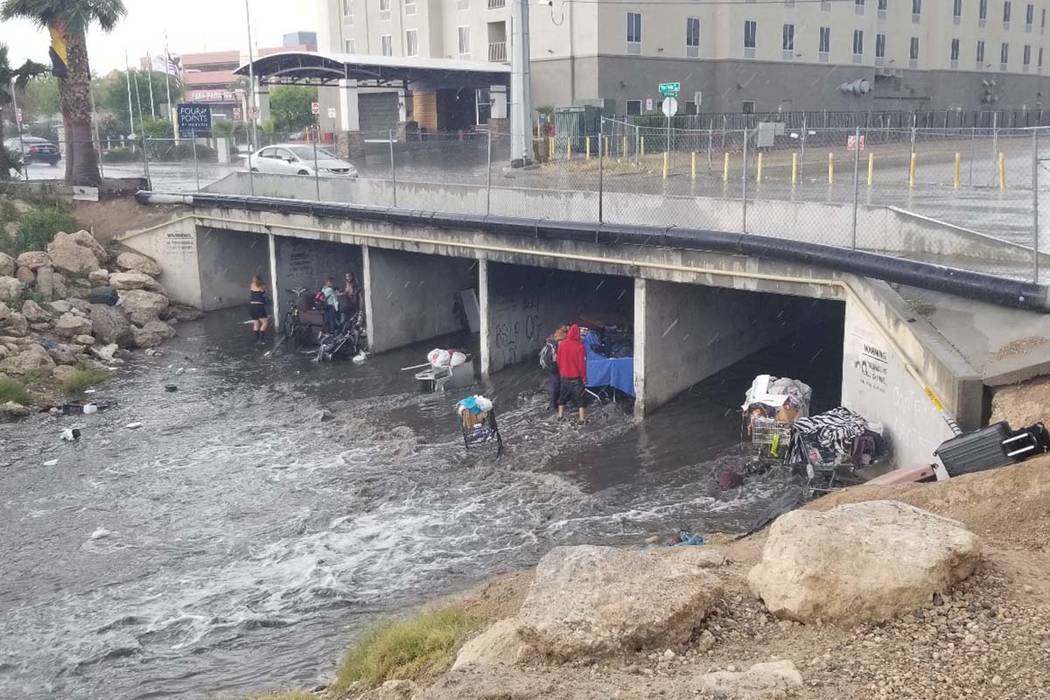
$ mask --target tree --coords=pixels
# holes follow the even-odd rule
[[[52,59],[59,85],[60,103],[66,133],[66,183],[73,185],[97,186],[102,183],[92,137],[91,121],[90,70],[86,42],[86,31],[91,24],[96,23],[105,31],[111,31],[127,12],[122,0],[4,0],[0,14],[1,19],[23,18],[31,20],[52,32]]]
[[[139,124],[138,102],[142,101],[142,114],[144,119],[149,120],[154,110],[162,120],[169,116],[162,111],[161,105],[167,102],[167,89],[164,81],[169,78],[172,102],[177,103],[181,97],[183,90],[176,77],[155,71],[152,76],[154,83],[154,105],[152,109],[149,101],[148,74],[143,71],[130,71],[130,82],[132,93],[132,104],[134,119],[129,116],[128,107],[128,97],[129,73],[115,70],[108,74],[93,80],[93,87],[97,114],[111,116],[109,121],[115,130],[108,132],[106,136],[115,137],[132,133],[132,123],[136,124],[134,131],[140,131]],[[136,82],[139,88],[136,93]]]
[[[27,115],[26,121],[41,117],[49,117],[60,113],[61,109],[57,81],[53,75],[48,74],[36,77],[30,80],[26,86],[23,99],[20,105],[23,113]]]
[[[317,100],[317,88],[309,86],[289,86],[276,86],[271,90],[270,99],[270,110],[276,131],[281,132],[292,132],[301,130],[314,124],[316,119],[312,112],[312,103]]]
[[[12,69],[10,65],[7,46],[0,43],[0,180],[9,179],[11,170],[19,167],[12,159],[3,145],[3,120],[6,112],[10,112],[10,119],[12,123],[17,124],[19,120],[13,112],[13,107],[15,99],[12,89],[23,89],[33,77],[40,75],[46,71],[46,66],[27,60],[19,69]]]

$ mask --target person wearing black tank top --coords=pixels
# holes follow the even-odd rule
[[[258,342],[263,342],[268,327],[269,321],[266,305],[266,296],[267,288],[265,283],[260,276],[256,274],[252,278],[250,285],[250,316],[253,332]]]

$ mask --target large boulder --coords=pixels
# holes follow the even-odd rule
[[[14,258],[4,253],[0,252],[0,276],[15,276],[16,264]]]
[[[81,230],[67,235],[76,243],[90,250],[100,262],[104,263],[108,261],[110,257],[108,252],[95,238],[91,233],[85,230]]]
[[[81,244],[74,236],[60,231],[48,246],[47,251],[53,267],[63,272],[86,275],[92,271],[100,269],[100,262],[92,248]]]
[[[701,686],[705,692],[704,697],[720,698],[726,700],[778,700],[802,689],[804,681],[793,662],[781,661],[755,664],[746,671],[740,672],[723,671],[704,674],[701,678]]]
[[[88,274],[88,281],[93,286],[108,285],[108,281],[110,272],[104,269],[102,269],[93,271]]]
[[[158,263],[150,257],[134,252],[123,252],[118,255],[116,259],[117,266],[123,270],[140,272],[155,277],[159,276],[162,271]]]
[[[42,266],[36,272],[36,288],[38,293],[47,301],[57,298],[55,291],[55,274],[53,268],[49,266]]]
[[[5,330],[8,335],[16,337],[24,337],[27,333],[30,325],[27,319],[21,313],[11,312],[3,323]]]
[[[36,276],[33,270],[24,266],[19,266],[15,274],[15,278],[19,280],[23,285],[30,286],[34,285],[36,282]]]
[[[132,327],[132,332],[135,346],[142,349],[157,347],[176,335],[175,330],[165,322],[157,320],[153,320],[146,323],[142,328]]]
[[[16,262],[19,267],[25,267],[32,271],[46,265],[50,265],[51,261],[49,256],[46,252],[40,251],[29,251],[19,255]]]
[[[23,289],[23,284],[15,277],[0,277],[0,301],[9,302],[15,301],[21,297]]]
[[[128,290],[119,292],[120,303],[132,322],[139,326],[143,326],[150,321],[158,319],[160,313],[168,307],[169,301],[167,297],[159,293],[143,290]]]
[[[31,323],[37,323],[49,321],[52,315],[31,299],[25,301],[21,308],[22,315]]]
[[[4,302],[0,301],[0,326],[10,317],[13,312],[11,308]]]
[[[87,334],[91,334],[93,329],[93,325],[91,320],[80,315],[71,312],[62,315],[54,324],[54,332],[58,335],[67,338],[72,338],[77,335]]]
[[[9,401],[0,405],[0,416],[11,418],[21,418],[29,416],[32,410],[28,407],[11,401]]]
[[[142,289],[154,291],[164,291],[154,278],[142,272],[132,271],[128,272],[115,272],[109,275],[108,281],[108,285],[119,291]]]
[[[840,506],[826,512],[799,510],[783,515],[772,525],[760,562],[749,572],[749,587],[774,615],[807,623],[820,620],[846,624],[889,619],[930,603],[934,593],[941,593],[973,573],[981,557],[980,539],[957,522],[896,501],[874,501]]]
[[[49,374],[55,368],[55,362],[44,348],[36,344],[31,344],[16,355],[11,356],[0,362],[0,371],[13,375],[23,375],[32,373]]]
[[[117,307],[96,304],[90,307],[90,313],[94,336],[101,344],[106,345],[114,344],[120,347],[130,347],[134,341],[131,324],[123,312]]]
[[[466,642],[460,650],[453,665],[453,670],[472,664],[483,665],[518,665],[528,660],[534,653],[521,637],[519,631],[519,622],[515,617],[498,621],[476,637]]]
[[[554,548],[538,564],[534,580],[518,617],[521,638],[541,655],[558,661],[609,655],[646,648],[673,646],[685,642],[721,597],[722,586],[716,577],[708,573],[689,556],[661,555],[609,547],[580,546]]]

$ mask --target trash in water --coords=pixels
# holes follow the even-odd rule
[[[95,389],[85,389],[83,393],[88,394],[92,394],[96,393],[97,390]]]
[[[52,467],[57,465],[59,460],[55,459],[54,459],[43,462],[43,466],[48,467]]]
[[[140,422],[133,422],[128,424],[124,427],[127,429],[133,430],[141,428],[144,425]]]
[[[168,384],[164,386],[166,392],[174,392],[178,391],[178,386],[173,384]]]
[[[73,428],[69,429],[65,429],[61,434],[61,438],[63,441],[70,442],[78,441],[81,436],[81,430],[78,428]]]
[[[699,546],[704,544],[704,536],[686,531],[679,531],[664,543],[664,546]]]
[[[86,404],[83,408],[83,414],[90,415],[98,412],[99,408],[96,404]]]
[[[185,373],[186,369],[179,367],[175,372],[175,376],[179,376]]]
[[[352,358],[352,362],[359,365],[364,363],[368,357],[367,353],[362,352]]]
[[[112,407],[117,403],[113,400],[101,399],[95,400],[82,400],[69,402],[61,406],[61,413],[65,415],[72,415],[93,414],[100,410],[105,410]]]
[[[96,540],[104,538],[111,536],[112,532],[105,528],[99,527],[91,534],[90,539],[92,540]]]

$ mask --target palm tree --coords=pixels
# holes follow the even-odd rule
[[[3,121],[4,111],[13,106],[14,100],[13,89],[22,89],[31,78],[46,72],[47,68],[43,65],[27,60],[19,69],[12,69],[10,65],[7,46],[0,43],[0,180],[7,180],[10,176],[10,171],[18,166],[11,159],[7,151],[3,146]],[[16,115],[12,115],[11,121],[17,124],[18,120]]]
[[[90,70],[86,42],[86,31],[91,24],[97,22],[104,31],[111,31],[127,12],[122,0],[4,0],[0,13],[1,19],[26,18],[51,31],[64,40],[66,53],[65,70],[57,73],[66,140],[66,183],[73,185],[98,186],[101,182],[97,157],[92,139],[91,118]]]

